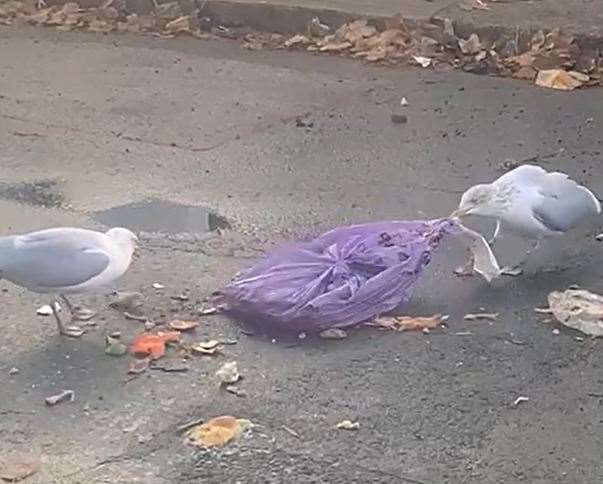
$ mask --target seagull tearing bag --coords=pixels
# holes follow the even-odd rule
[[[456,235],[470,243],[475,259],[474,269],[489,281],[501,272],[488,244],[482,236],[464,227],[455,219],[437,219],[428,221],[386,221],[336,228],[311,241],[284,247],[270,254],[256,265],[240,274],[221,292],[220,301],[226,314],[244,322],[267,325],[276,328],[299,331],[320,331],[330,328],[346,328],[370,321],[379,315],[393,310],[409,300],[415,283],[431,259],[432,254],[444,239]]]

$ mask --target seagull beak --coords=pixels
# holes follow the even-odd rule
[[[470,209],[464,208],[457,208],[450,216],[450,218],[459,218],[466,215],[470,212]]]

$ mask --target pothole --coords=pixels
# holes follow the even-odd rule
[[[228,220],[214,211],[204,206],[188,205],[154,199],[127,204],[96,212],[94,218],[99,222],[108,227],[125,227],[136,232],[150,234],[178,235],[183,234],[197,236],[209,233],[216,230],[230,227]]]
[[[0,182],[0,198],[6,200],[13,201],[24,204],[49,208],[54,208],[61,207],[65,201],[64,195],[58,189],[58,182],[55,180],[38,180],[40,181],[14,183]]]

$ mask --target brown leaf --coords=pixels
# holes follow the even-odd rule
[[[343,51],[351,47],[353,45],[352,44],[346,41],[342,42],[329,42],[321,46],[319,49],[322,52],[338,52]]]
[[[550,308],[556,320],[562,324],[575,329],[592,336],[603,337],[603,296],[584,290],[569,289],[563,292],[554,291],[549,294],[548,299]]]
[[[312,41],[305,36],[300,34],[297,34],[290,38],[286,41],[284,42],[284,46],[288,48],[297,45],[303,45],[308,44]]]
[[[0,479],[9,482],[18,482],[34,474],[39,471],[41,464],[40,459],[36,456],[25,454],[16,454],[3,458],[0,462]]]
[[[44,25],[49,20],[52,10],[51,8],[46,8],[39,11],[27,17],[27,21],[32,24],[37,25]]]
[[[191,352],[202,355],[208,355],[213,356],[220,353],[223,348],[217,340],[210,340],[208,341],[195,343],[191,348]]]
[[[151,359],[149,358],[144,358],[142,359],[138,359],[134,360],[129,363],[127,373],[137,375],[142,373],[146,371],[149,367]]]
[[[440,314],[428,317],[409,317],[405,316],[397,317],[379,317],[374,320],[374,325],[387,329],[398,331],[420,331],[426,329],[431,329],[437,327],[448,318]]]
[[[524,53],[516,56],[512,56],[505,59],[505,63],[516,64],[522,66],[532,66],[535,60],[535,58],[533,54],[529,52]]]
[[[187,33],[191,31],[190,15],[186,15],[177,18],[171,21],[166,24],[164,29],[167,34]]]
[[[174,320],[169,323],[170,329],[177,331],[187,331],[191,330],[195,328],[199,325],[199,321],[183,320]]]
[[[524,66],[520,68],[520,69],[513,73],[513,77],[517,79],[527,80],[532,81],[536,78],[538,71],[532,67],[528,66]]]
[[[87,30],[91,32],[99,33],[103,33],[105,34],[110,32],[114,30],[115,26],[106,21],[97,19],[92,21],[89,25]]]
[[[244,431],[252,426],[251,421],[244,419],[237,419],[231,416],[220,416],[212,419],[207,422],[192,428],[187,432],[187,436],[191,444],[200,447],[206,448],[223,446],[239,436]]]
[[[541,87],[550,88],[560,90],[572,90],[582,86],[585,82],[573,76],[575,75],[561,69],[551,69],[549,70],[540,70],[536,78],[535,84]]]

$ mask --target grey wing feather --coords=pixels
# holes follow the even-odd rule
[[[539,181],[539,192],[542,196],[541,201],[533,208],[534,216],[552,231],[565,232],[585,218],[601,212],[600,203],[590,190],[580,185],[562,173],[545,173]]]
[[[55,230],[36,232],[28,235],[12,237],[5,237],[0,240],[0,277],[22,286],[30,288],[56,288],[67,287],[81,284],[98,275],[106,269],[110,262],[110,256],[100,247],[94,243],[93,237],[87,237],[77,232]]]

